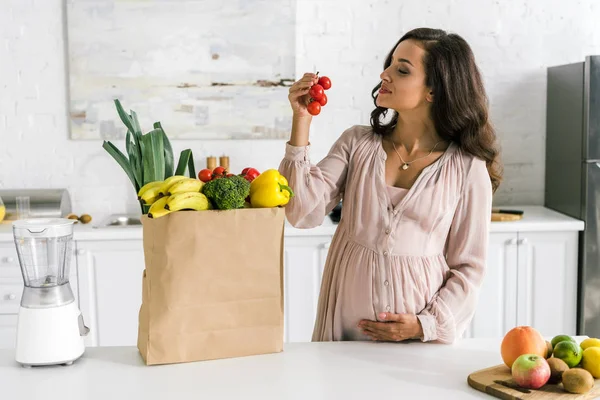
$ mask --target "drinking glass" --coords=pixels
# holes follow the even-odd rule
[[[17,196],[16,199],[16,207],[17,219],[25,219],[30,217],[30,197],[28,196]]]

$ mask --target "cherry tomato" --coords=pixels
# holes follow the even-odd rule
[[[321,106],[318,101],[313,101],[309,103],[307,107],[307,111],[310,112],[308,113],[314,116],[319,114],[321,110]]]
[[[327,99],[328,101],[326,94],[324,93],[321,99],[318,100],[318,102],[321,106],[325,106],[327,103]]]
[[[321,99],[324,94],[324,90],[322,86],[319,84],[315,84],[310,88],[309,93],[310,96],[317,101]]]
[[[318,83],[318,84],[322,86],[324,90],[327,90],[331,88],[331,80],[327,76],[323,76],[319,78]]]
[[[198,178],[203,182],[207,182],[211,180],[212,178],[212,171],[209,169],[202,169],[198,174]]]
[[[225,176],[226,175],[226,171],[224,167],[220,166],[218,167],[216,167],[212,172],[212,179],[221,178]]]
[[[254,168],[248,167],[243,170],[241,174],[244,178],[250,182],[251,182],[257,177],[260,175],[260,172]]]

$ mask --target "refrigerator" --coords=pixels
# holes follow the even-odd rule
[[[600,83],[600,55],[585,57],[585,61],[563,65],[548,67],[547,73],[545,192],[545,206],[562,213],[584,221],[586,227],[579,236],[577,334],[600,338]]]

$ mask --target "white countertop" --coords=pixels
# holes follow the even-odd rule
[[[584,222],[567,216],[541,206],[516,206],[500,206],[496,208],[519,210],[525,211],[523,217],[520,221],[502,222],[492,222],[490,232],[523,232],[546,231],[579,231],[584,229]],[[82,241],[91,240],[142,240],[142,226],[97,228],[93,225],[102,221],[93,221],[89,225],[76,224],[74,232],[74,239]],[[294,228],[286,222],[285,236],[333,236],[337,225],[327,216],[322,225],[318,227],[309,229],[302,229]],[[3,222],[0,226],[0,242],[13,240],[11,225]]]
[[[103,347],[87,348],[85,355],[70,366],[39,367],[25,370],[14,361],[14,350],[0,350],[0,392],[5,399],[85,400],[126,399],[160,400],[169,399],[254,399],[301,400],[336,399],[490,399],[489,395],[477,391],[467,385],[467,376],[472,372],[502,363],[499,350],[501,339],[465,339],[452,345],[414,342],[406,343],[343,342],[302,343],[286,344],[282,353],[180,364],[145,366],[136,347]]]

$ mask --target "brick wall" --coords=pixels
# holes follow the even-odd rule
[[[317,160],[324,156],[335,138],[351,124],[367,123],[372,104],[369,91],[377,82],[384,56],[403,32],[418,26],[438,27],[458,32],[470,42],[484,75],[491,103],[492,117],[501,139],[506,179],[495,199],[495,204],[541,204],[543,199],[545,116],[545,70],[547,66],[580,61],[588,54],[600,53],[600,29],[596,28],[600,15],[600,7],[595,0],[583,0],[571,3],[555,0],[504,1],[480,0],[447,1],[355,0],[298,0],[297,31],[297,73],[318,70],[332,78],[334,86],[328,94],[329,103],[320,116],[314,119],[311,138],[313,159]],[[63,6],[61,0],[1,0],[0,8],[0,187],[68,187],[73,197],[75,212],[89,213],[98,218],[113,212],[138,211],[133,191],[123,172],[101,147],[101,141],[69,141],[67,132],[65,55]],[[189,147],[195,151],[197,165],[203,165],[206,155],[229,154],[234,170],[252,164],[261,169],[278,166],[284,147],[284,141],[226,142],[174,141],[174,151]]]

